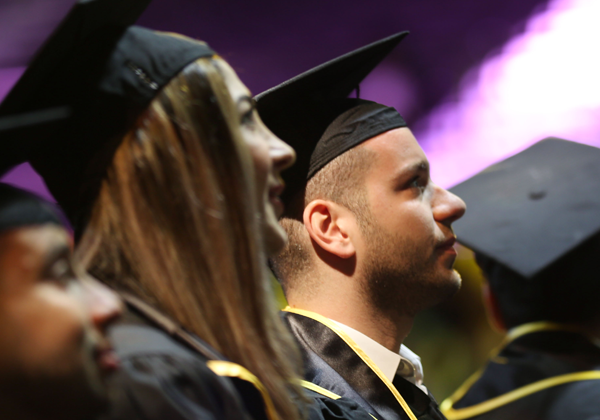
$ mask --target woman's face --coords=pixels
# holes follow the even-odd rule
[[[278,218],[283,214],[284,206],[279,197],[284,190],[284,183],[280,175],[283,170],[291,166],[295,160],[295,153],[293,149],[277,137],[264,125],[255,109],[255,103],[249,90],[239,79],[231,67],[226,62],[221,61],[222,74],[232,96],[238,112],[242,136],[249,147],[254,165],[257,190],[257,202],[261,213],[262,231],[265,242],[265,250],[270,257],[276,254],[283,248],[287,240],[287,236],[278,222]]]

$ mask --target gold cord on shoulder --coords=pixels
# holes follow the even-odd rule
[[[279,420],[279,419],[272,400],[267,390],[258,378],[244,367],[235,363],[227,361],[215,360],[209,360],[206,364],[216,375],[220,376],[237,378],[250,383],[259,391],[263,398],[267,414],[270,420]]]
[[[600,371],[585,371],[562,375],[544,379],[519,388],[478,404],[468,407],[456,409],[452,406],[463,397],[484,372],[484,368],[481,368],[472,375],[449,397],[441,403],[440,409],[448,420],[458,420],[467,419],[484,413],[500,407],[514,401],[548,388],[571,382],[600,379]],[[584,334],[578,326],[541,321],[521,325],[510,330],[501,343],[491,352],[490,360],[495,361],[503,348],[516,339],[528,334],[543,331],[563,331],[574,332]]]
[[[461,420],[471,418],[490,411],[540,391],[556,386],[572,382],[591,380],[600,380],[600,371],[582,371],[553,377],[538,381],[509,392],[475,405],[458,409],[454,409],[451,405],[443,407],[447,400],[443,402],[440,408],[448,420]]]
[[[339,326],[329,319],[317,313],[287,306],[283,310],[283,311],[305,316],[323,324],[336,333],[355,352],[371,369],[388,388],[392,393],[404,411],[408,416],[410,420],[417,420],[412,411],[399,392],[387,378],[379,368],[366,354]]]
[[[305,380],[301,380],[300,382],[301,386],[305,388],[310,390],[327,397],[331,399],[336,400],[341,398],[342,397],[332,392],[313,383]]]

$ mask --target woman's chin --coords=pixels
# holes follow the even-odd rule
[[[267,256],[271,257],[275,256],[280,252],[281,252],[287,243],[287,235],[284,230],[275,218],[267,218],[263,226],[263,236],[265,244],[265,251]]]

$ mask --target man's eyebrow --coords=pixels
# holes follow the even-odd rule
[[[395,176],[395,179],[399,179],[414,173],[417,172],[425,172],[429,173],[430,167],[428,160],[420,160],[415,162],[405,165],[398,170]]]
[[[418,161],[406,164],[396,171],[393,178],[394,183],[399,183],[403,182],[408,181],[408,178],[412,178],[416,173],[427,173],[429,176],[429,162],[426,160],[418,160]]]
[[[422,171],[429,172],[430,168],[429,162],[426,160],[422,160],[414,164],[409,166],[408,169],[414,171]]]

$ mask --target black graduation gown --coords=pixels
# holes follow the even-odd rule
[[[467,419],[488,420],[513,419],[541,420],[600,419],[600,348],[588,338],[571,327],[542,322],[520,326],[505,341],[497,355],[493,356],[485,367],[473,376],[449,398],[442,403],[442,408],[449,420]]]
[[[109,378],[110,398],[109,412],[104,420],[272,420],[276,418],[270,397],[258,379],[243,367],[227,360],[199,338],[186,332],[165,316],[134,297],[125,294],[128,310],[123,319],[110,329],[109,334],[115,350],[121,361],[121,368]],[[308,407],[309,420],[372,420],[355,402],[344,399],[337,400],[306,389],[307,396],[311,403]]]
[[[425,393],[418,387],[397,375],[392,384],[365,353],[332,321],[313,312],[294,309],[287,307],[282,315],[300,345],[305,361],[305,379],[317,386],[340,396],[353,400],[376,419],[383,420],[441,420],[445,419],[433,397]]]

